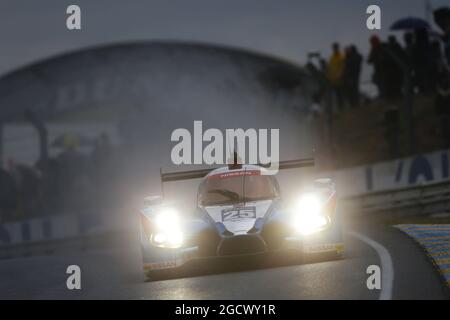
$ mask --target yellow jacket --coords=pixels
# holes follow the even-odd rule
[[[338,85],[342,84],[342,80],[344,70],[345,58],[343,54],[339,52],[338,53],[334,53],[330,58],[327,68],[327,77],[331,84],[334,85]]]

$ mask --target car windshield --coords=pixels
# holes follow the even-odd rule
[[[272,199],[278,197],[278,191],[271,177],[266,175],[260,175],[258,170],[247,170],[234,173],[220,174],[209,177],[201,186],[199,192],[199,204],[206,206],[225,204],[229,204],[238,202],[262,200],[267,199]]]

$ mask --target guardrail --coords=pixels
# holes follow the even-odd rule
[[[359,215],[375,214],[382,215],[388,215],[392,217],[423,215],[450,211],[450,181],[442,181],[444,182],[422,184],[409,187],[392,189],[367,193],[362,195],[346,197],[342,199],[345,207],[355,213]]]

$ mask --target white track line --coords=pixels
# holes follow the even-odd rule
[[[382,274],[381,285],[381,291],[379,296],[379,300],[392,300],[392,292],[394,277],[394,270],[392,261],[391,256],[386,248],[377,242],[357,232],[353,231],[350,231],[346,233],[357,238],[372,247],[377,253],[380,259],[381,263]]]

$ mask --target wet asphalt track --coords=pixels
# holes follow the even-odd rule
[[[141,274],[140,255],[134,234],[111,247],[99,250],[64,252],[50,256],[32,257],[23,257],[5,260],[0,260],[0,298],[5,299],[380,299],[380,290],[369,291],[366,286],[366,269],[370,264],[381,264],[379,254],[374,248],[347,233],[345,239],[346,250],[345,259],[336,261],[300,262],[300,264],[284,263],[272,264],[259,269],[258,265],[241,265],[237,260],[227,263],[226,270],[216,268],[203,275],[192,274],[183,278],[149,282],[144,282]],[[400,231],[390,227],[367,225],[347,226],[346,230],[354,230],[375,241],[387,249],[392,259],[394,280],[392,284],[392,299],[449,299],[449,291],[444,285],[436,271],[418,246]],[[82,270],[82,291],[70,291],[66,289],[66,267],[71,264],[78,264]]]

